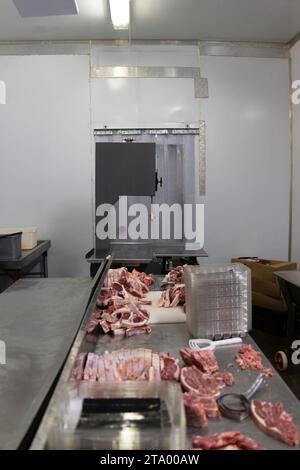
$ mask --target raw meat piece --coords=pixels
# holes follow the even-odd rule
[[[70,377],[70,381],[82,380],[83,378],[85,362],[86,361],[87,353],[79,353],[75,361]]]
[[[186,365],[195,365],[203,372],[213,373],[219,370],[219,366],[215,356],[213,352],[209,350],[202,350],[198,351],[186,348],[180,349],[180,353],[182,358]]]
[[[101,326],[104,333],[108,333],[109,332],[111,328],[109,324],[106,320],[99,320],[99,325]]]
[[[127,328],[126,331],[126,336],[129,337],[142,334],[150,334],[152,330],[150,325],[146,325],[146,326],[137,327]]]
[[[201,415],[202,417],[201,407],[203,407],[205,414],[207,418],[219,418],[221,415],[215,398],[202,396],[195,392],[186,392],[183,397],[186,410],[187,418],[187,424],[194,427],[197,420],[197,416],[199,412],[200,416],[200,424],[201,422]]]
[[[257,352],[250,344],[245,344],[239,351],[236,357],[236,361],[242,369],[249,369],[254,370],[263,371],[267,377],[273,377],[274,375],[272,369],[268,368],[264,368],[262,362],[262,358],[261,353]]]
[[[164,377],[161,377],[160,364],[160,357],[158,353],[152,353],[152,364],[149,371],[149,380],[159,381]]]
[[[113,331],[113,335],[116,336],[125,336],[126,330],[125,328],[119,328],[114,330]]]
[[[161,374],[161,358],[159,353],[155,353],[150,349],[138,348],[136,349],[122,349],[110,352],[106,352],[99,356],[93,353],[85,354],[81,354],[77,357],[70,380],[79,380],[98,381],[103,383],[108,382],[133,381],[153,381],[158,382],[162,379]],[[169,376],[169,380],[173,380],[178,373],[173,370],[173,374]],[[176,361],[167,353],[163,353],[170,359]],[[83,364],[86,357],[86,365]]]
[[[162,292],[161,297],[159,303],[159,307],[173,308],[174,307],[178,306],[179,304],[184,305],[185,303],[185,285],[183,284],[178,284]]]
[[[224,372],[218,371],[213,374],[215,378],[218,382],[219,384],[222,388],[226,386],[232,386],[234,383],[234,379],[233,374],[229,372]]]
[[[299,434],[293,422],[291,415],[284,411],[282,402],[278,402],[274,404],[258,400],[252,400],[251,405],[251,410],[252,416],[257,425],[266,433],[275,438],[284,442],[290,446],[293,446],[299,444]]]
[[[97,377],[99,382],[106,382],[105,369],[105,367],[103,355],[102,355],[98,357],[98,372]]]
[[[207,397],[199,396],[197,395],[199,403],[200,401],[204,407],[206,414],[208,418],[219,418],[221,415],[219,408],[215,399],[211,397]],[[192,393],[194,392],[189,392]]]
[[[184,266],[178,266],[172,269],[165,277],[163,281],[163,282],[171,284],[183,284],[184,282],[184,267],[187,265],[182,265]]]
[[[159,354],[160,360],[160,372],[162,380],[174,380],[179,381],[180,375],[180,367],[177,360],[168,353],[161,353]]]
[[[88,353],[86,362],[84,370],[84,380],[93,381],[97,381],[98,375],[98,355],[97,355],[93,353]]]
[[[92,316],[87,326],[87,333],[91,333],[95,331],[96,331],[99,326],[99,319],[95,318]]]
[[[147,274],[143,272],[138,271],[137,269],[133,269],[132,271],[132,275],[136,277],[140,280],[146,285],[150,287],[154,282],[154,280],[152,274]]]
[[[87,326],[87,333],[95,332],[100,326],[104,333],[112,331],[114,335],[123,333],[122,328],[125,330],[130,329],[128,335],[132,335],[132,328],[135,328],[135,334],[150,333],[149,328],[144,330],[140,329],[139,332],[136,328],[140,328],[149,324],[150,313],[142,306],[151,304],[151,300],[144,298],[144,294],[149,290],[149,286],[154,282],[151,275],[146,275],[135,270],[131,273],[125,268],[109,270],[105,283],[97,300],[95,309]]]
[[[214,397],[218,397],[220,394],[220,386],[218,382],[213,375],[206,373],[202,373],[197,367],[193,365],[194,366],[182,368],[180,378],[183,389],[188,392],[191,391],[195,392],[203,396]]]
[[[193,427],[207,427],[208,423],[207,415],[203,404],[196,398],[196,394],[190,393],[185,393],[183,399],[184,397],[184,405],[185,405],[187,425]]]
[[[263,447],[254,440],[238,432],[224,432],[222,433],[203,436],[193,436],[192,439],[193,449],[206,450],[264,450]]]

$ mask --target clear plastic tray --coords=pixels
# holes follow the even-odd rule
[[[185,266],[185,273],[186,303],[187,325],[189,333],[194,337],[202,338],[227,337],[239,335],[243,337],[251,328],[251,270],[244,265],[236,263],[236,264],[213,265],[199,266]]]
[[[123,450],[154,449],[186,449],[186,431],[185,416],[180,385],[174,382],[149,383],[127,382],[107,384],[101,384],[86,382],[82,382],[78,384],[67,384],[59,400],[59,405],[56,407],[49,432],[49,438],[47,444],[47,449],[98,449]],[[127,412],[111,412],[110,405],[115,399],[121,399],[122,405],[127,398],[132,399],[139,405],[142,399],[158,400],[160,404],[160,411],[140,411],[129,407]],[[88,401],[91,405],[93,412],[87,413],[83,405]],[[93,404],[102,403],[101,411],[94,412]]]

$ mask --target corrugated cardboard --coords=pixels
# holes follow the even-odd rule
[[[258,307],[275,311],[282,312],[287,310],[287,307],[285,302],[283,298],[281,300],[275,299],[257,292],[252,292],[252,302],[254,306]]]

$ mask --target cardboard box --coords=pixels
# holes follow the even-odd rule
[[[248,259],[233,258],[232,263],[243,263],[251,269],[252,291],[252,301],[253,305],[259,307],[276,311],[287,311],[287,306],[281,291],[277,278],[274,274],[275,271],[297,270],[297,263],[293,262],[274,260],[259,259],[258,262],[254,260]]]
[[[282,295],[280,287],[277,279],[275,277],[274,282],[267,281],[255,276],[256,275],[252,275],[252,291],[259,292],[265,295],[275,299],[280,300],[282,299]]]
[[[285,302],[283,298],[279,300],[280,299],[275,299],[257,292],[252,291],[252,302],[254,306],[275,311],[282,312],[287,310],[287,307]]]
[[[265,281],[274,282],[275,277],[274,272],[278,271],[293,270],[297,270],[297,262],[292,262],[275,260],[271,260],[261,259],[257,262],[246,259],[233,258],[232,261],[234,263],[240,263],[244,264],[250,268],[252,272],[252,276],[261,279]]]

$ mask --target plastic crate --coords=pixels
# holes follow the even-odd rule
[[[186,310],[188,331],[193,337],[202,338],[218,338],[236,336],[244,336],[251,328],[251,274],[250,269],[241,264],[227,264],[223,265],[187,266],[185,268]]]
[[[17,233],[0,235],[0,260],[5,260],[18,259],[21,255],[21,240],[22,232]]]

